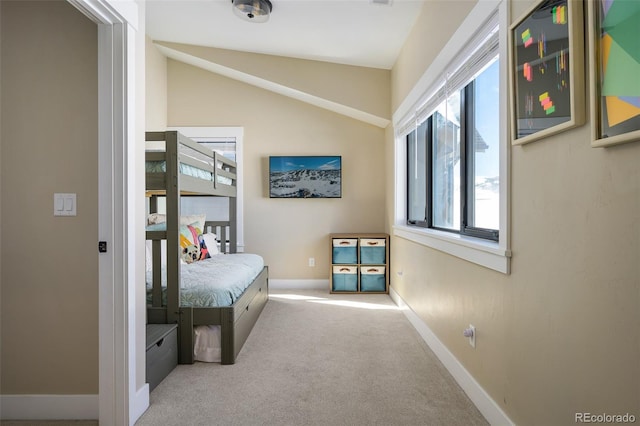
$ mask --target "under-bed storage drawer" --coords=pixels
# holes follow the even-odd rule
[[[154,389],[177,365],[178,359],[177,336],[177,324],[149,324],[147,327],[146,368],[146,380],[149,384],[150,391]]]

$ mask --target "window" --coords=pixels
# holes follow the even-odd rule
[[[225,197],[195,196],[181,197],[181,207],[182,211],[192,214],[205,213],[208,220],[229,220],[229,198]],[[191,136],[192,139],[202,145],[236,162],[239,172],[242,166],[237,162],[237,147],[236,136],[215,136],[213,131],[210,136]],[[241,202],[241,198],[238,198],[237,202]],[[238,239],[238,246],[242,240]]]
[[[430,146],[432,160],[426,170],[430,170],[432,186],[430,192],[432,227],[449,230],[459,230],[460,206],[459,200],[460,188],[460,97],[454,94],[441,104],[430,118],[431,122],[432,133],[425,138]]]
[[[394,126],[396,130],[396,202],[394,235],[426,245],[505,273],[509,272],[509,256],[507,230],[508,158],[506,61],[508,24],[507,1],[496,1],[494,11],[479,5],[472,11],[463,28],[459,29],[394,115]]]
[[[236,210],[237,214],[237,248],[239,252],[244,251],[243,214],[243,187],[242,176],[243,158],[242,154],[243,140],[243,127],[175,127],[170,130],[176,130],[195,141],[208,147],[235,161],[238,169]],[[181,214],[198,214],[205,213],[207,220],[229,220],[229,200],[225,197],[196,197],[181,197]],[[158,204],[159,212],[163,211],[165,205]]]
[[[418,127],[418,130],[407,135],[407,150],[408,156],[407,160],[408,180],[408,222],[413,225],[426,226],[427,222],[427,176],[425,172],[427,165],[426,144],[425,139],[427,121]]]
[[[468,231],[484,229],[496,231],[488,236],[497,240],[500,221],[500,189],[499,122],[496,118],[499,110],[499,70],[498,61],[495,61],[468,86],[466,92],[467,104],[471,105],[467,121],[469,130],[466,148],[468,153],[465,157],[466,165],[463,169],[468,176],[465,225]]]
[[[206,137],[192,138],[202,145],[207,147],[214,151],[215,151],[227,158],[228,158],[237,163],[236,146],[236,137],[232,136],[226,137]]]
[[[438,229],[497,241],[499,233],[499,199],[500,195],[499,156],[499,118],[497,112],[499,108],[499,61],[497,55],[480,74],[460,90],[451,93],[417,128],[407,135],[407,169],[409,174],[407,196],[409,214],[407,220],[408,225]]]

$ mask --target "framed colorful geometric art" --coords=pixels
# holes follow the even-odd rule
[[[583,4],[582,0],[543,0],[533,7],[510,27],[510,70],[509,74],[512,92],[511,105],[512,143],[516,145],[531,142],[583,124],[585,120],[584,40]]]
[[[589,0],[589,58],[591,74],[591,103],[592,147],[602,147],[640,140],[640,38],[637,33],[640,22],[640,2],[624,0]]]

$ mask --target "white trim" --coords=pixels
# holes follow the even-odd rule
[[[128,387],[126,306],[121,304],[126,299],[126,276],[125,272],[126,254],[125,230],[126,226],[126,201],[123,183],[125,172],[122,155],[126,145],[125,120],[126,113],[125,86],[126,77],[123,73],[126,60],[126,24],[119,23],[112,25],[99,25],[99,171],[99,240],[107,242],[108,252],[99,255],[99,371],[100,423],[111,424],[124,424],[128,419],[128,405],[129,391]]]
[[[506,256],[511,257],[510,244],[510,193],[511,177],[510,173],[511,155],[511,145],[509,141],[510,129],[509,111],[508,92],[509,59],[508,45],[507,41],[510,33],[508,24],[510,16],[510,9],[509,2],[505,0],[500,6],[499,11],[499,31],[500,47],[499,54],[502,59],[499,64],[500,86],[500,95],[499,116],[503,119],[505,124],[500,126],[499,136],[500,144],[499,156],[500,180],[500,201],[499,246],[500,250],[504,250]],[[510,261],[506,261],[506,271],[501,271],[509,275],[510,271]]]
[[[138,6],[134,0],[66,0],[70,3],[84,14],[90,19],[99,25],[108,24],[106,25],[128,22],[136,31],[138,28]]]
[[[514,424],[499,406],[464,367],[458,360],[438,338],[436,335],[428,326],[404,301],[392,287],[389,293],[391,298],[402,311],[421,337],[438,358],[475,405],[488,422],[493,425],[512,425]]]
[[[285,96],[359,120],[364,122],[385,129],[390,122],[390,120],[346,105],[335,102],[280,84],[246,73],[224,66],[220,65],[187,53],[165,46],[158,42],[154,42],[157,48],[165,55],[170,58],[233,79]]]
[[[295,289],[316,289],[329,290],[329,279],[269,279],[269,286],[270,290]]]
[[[145,383],[143,387],[138,390],[135,394],[135,396],[130,403],[130,424],[135,424],[136,420],[140,418],[145,411],[149,408],[150,402],[150,397],[149,384]]]
[[[128,268],[128,253],[135,252],[135,241],[128,235],[136,235],[129,226],[132,216],[130,201],[139,185],[135,180],[128,177],[128,161],[135,157],[134,146],[136,125],[135,114],[135,44],[138,21],[138,4],[132,0],[67,0],[98,25],[98,193],[99,214],[98,219],[98,239],[107,242],[108,252],[99,254],[99,378],[98,413],[92,418],[98,418],[101,424],[133,424],[137,418],[134,413],[144,412],[137,401],[146,399],[137,395],[149,390],[145,385],[135,392],[136,368],[136,347],[130,345],[140,338],[135,336],[135,299],[129,291],[129,284],[138,282],[134,273],[136,268]],[[75,411],[81,411],[82,404],[75,404]]]
[[[486,240],[430,229],[397,225],[393,227],[394,235],[444,252],[464,259],[479,265],[507,274],[510,272],[509,268],[511,252],[502,248],[496,243]]]
[[[98,419],[99,411],[99,395],[0,395],[1,420],[91,420]]]
[[[137,33],[138,19],[138,4],[130,0],[118,0],[118,6],[124,9],[137,20],[127,22],[125,30],[125,65],[123,74],[125,91],[123,101],[125,111],[123,127],[124,135],[122,165],[123,180],[120,194],[126,198],[122,219],[124,223],[123,240],[125,245],[124,258],[125,283],[121,290],[125,296],[124,311],[120,314],[123,321],[124,333],[123,338],[127,339],[127,344],[124,349],[125,362],[123,367],[126,372],[128,382],[127,415],[129,424],[133,425],[149,406],[149,387],[144,378],[138,390],[138,371],[146,372],[146,329],[145,325],[146,313],[146,292],[138,286],[144,273],[144,265],[136,261],[137,248],[143,245],[139,236],[143,235],[140,218],[145,217],[139,207],[145,206],[140,197],[145,188],[145,174],[140,165],[144,158],[144,146],[138,143],[137,135],[142,136],[143,123],[139,124],[137,119],[139,111],[138,102],[145,102],[139,98],[138,74],[145,69],[138,70],[139,58],[144,58],[144,53],[137,50],[140,40],[145,35]],[[142,80],[142,93],[144,93],[144,80]],[[144,261],[142,256],[138,260]]]
[[[399,127],[398,124],[404,121],[418,109],[420,102],[425,94],[431,95],[431,93],[441,86],[441,77],[443,72],[455,58],[463,47],[468,43],[469,37],[473,35],[493,13],[502,0],[480,0],[465,19],[456,32],[442,49],[439,55],[438,55],[394,113],[392,119],[395,127]],[[501,16],[500,24],[506,23],[508,28],[508,21],[503,21]]]
[[[394,235],[433,248],[505,274],[510,273],[509,198],[510,190],[510,149],[508,123],[507,96],[508,88],[507,84],[509,5],[507,0],[480,0],[393,115],[395,134],[394,189]],[[497,7],[499,15],[500,93],[500,107],[499,116],[501,120],[499,140],[500,172],[500,209],[499,242],[494,242],[442,231],[406,226],[407,212],[406,153],[405,130],[411,128],[408,124],[425,95],[439,87],[437,79],[466,45],[470,36],[474,34],[495,12]]]

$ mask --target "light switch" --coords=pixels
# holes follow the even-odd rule
[[[54,216],[76,216],[76,193],[54,193]]]

